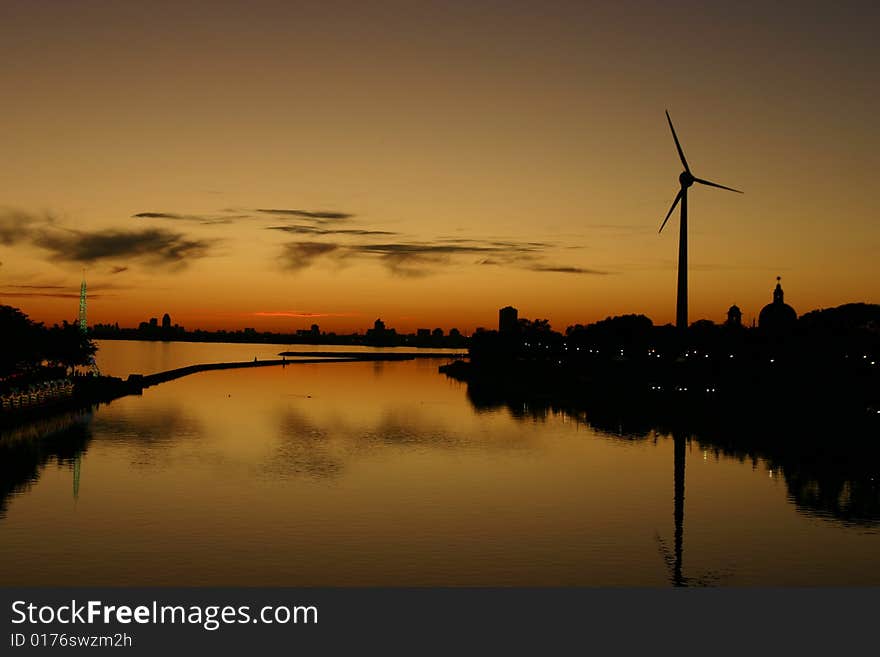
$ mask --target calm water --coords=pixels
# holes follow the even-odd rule
[[[464,386],[436,373],[441,360],[390,363],[327,363],[201,373],[145,390],[144,396],[119,399],[87,415],[53,421],[61,432],[44,439],[6,434],[0,449],[0,584],[461,585],[610,585],[667,586],[673,583],[737,585],[823,585],[880,584],[880,500],[870,469],[840,475],[832,484],[763,459],[730,456],[693,436],[674,437],[650,431],[634,435],[599,430],[563,414],[531,415],[516,408],[475,408]],[[103,342],[99,356],[100,368],[109,374],[147,373],[191,363],[273,357],[283,346]]]

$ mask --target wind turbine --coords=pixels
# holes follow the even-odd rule
[[[685,330],[688,326],[687,245],[687,191],[695,182],[705,185],[740,193],[744,193],[739,190],[696,177],[692,174],[667,110],[666,115],[679,156],[684,167],[684,171],[680,174],[679,179],[681,187],[658,232],[662,231],[675,208],[681,201],[677,299],[676,312],[676,327]]]

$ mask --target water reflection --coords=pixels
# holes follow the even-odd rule
[[[526,388],[494,382],[468,383],[467,397],[478,413],[505,407],[517,421],[545,421],[551,416],[563,416],[588,425],[614,440],[639,441],[666,435],[673,440],[673,544],[671,548],[659,531],[655,536],[672,587],[721,585],[731,573],[730,569],[713,569],[691,575],[685,574],[685,493],[687,446],[692,440],[703,452],[751,463],[754,469],[760,460],[767,463],[770,475],[783,476],[789,500],[800,513],[844,524],[872,528],[880,526],[880,449],[863,421],[848,423],[840,417],[818,419],[812,415],[806,423],[793,421],[791,415],[737,412],[736,417],[717,415],[717,406],[685,413],[681,409],[660,407],[649,399],[620,400],[586,395],[575,400],[566,395],[561,402]]]
[[[331,436],[328,430],[312,422],[306,414],[291,409],[282,414],[280,421],[278,447],[262,468],[262,473],[275,478],[286,478],[296,476],[323,478],[338,476],[344,468],[345,459],[335,453],[331,444]]]
[[[685,539],[685,481],[688,440],[682,433],[673,434],[673,496],[674,544],[671,552],[659,531],[656,535],[660,551],[667,569],[670,584],[675,587],[696,587],[717,586],[724,583],[724,579],[732,571],[715,569],[696,574],[686,575],[684,569]]]
[[[665,407],[645,398],[623,400],[591,396],[558,401],[524,388],[485,383],[470,383],[467,390],[468,399],[477,411],[483,411],[505,407],[513,418],[545,420],[552,415],[568,416],[593,428],[614,439],[632,441],[652,439],[659,435],[672,436],[675,443],[676,528],[679,523],[679,502],[683,504],[684,482],[684,444],[691,439],[703,450],[756,465],[760,459],[784,478],[791,502],[803,513],[848,524],[873,527],[880,524],[880,446],[866,421],[837,417],[823,417],[801,411],[788,410],[782,415],[763,408],[748,412],[742,406],[732,413],[722,407],[712,406],[687,410]]]
[[[183,402],[150,408],[148,412],[119,413],[111,406],[107,412],[97,414],[92,423],[93,429],[97,435],[113,436],[114,440],[127,446],[131,454],[131,465],[135,467],[167,467],[171,465],[173,457],[171,449],[176,443],[198,439],[203,435],[203,429],[200,422],[185,412]]]
[[[769,583],[831,585],[877,582],[877,496],[867,476],[877,461],[839,426],[832,441],[808,438],[817,431],[782,431],[778,425],[754,426],[723,414],[688,417],[635,400],[573,400],[463,385],[437,374],[437,362],[388,363],[340,363],[202,373],[149,389],[143,396],[118,399],[70,426],[33,428],[1,444],[0,562],[17,565],[0,572],[3,584],[262,585],[498,585],[690,586]],[[78,501],[74,501],[79,455],[84,478]]]
[[[474,445],[474,441],[443,427],[423,416],[415,409],[386,409],[379,415],[364,422],[352,417],[336,417],[318,424],[305,407],[301,409],[292,406],[279,413],[278,439],[276,448],[260,469],[262,475],[286,478],[296,476],[327,478],[340,476],[350,459],[365,457],[387,449],[417,450],[421,449],[460,451]],[[512,445],[497,441],[480,442],[479,448],[483,450],[512,449]],[[376,374],[373,364],[369,364],[370,369]]]
[[[0,521],[6,516],[9,499],[26,491],[39,479],[44,468],[51,464],[71,470],[72,496],[78,497],[81,460],[92,438],[90,423],[92,416],[91,408],[57,415],[0,431]]]

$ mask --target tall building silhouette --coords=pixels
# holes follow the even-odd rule
[[[517,331],[518,327],[518,313],[517,309],[511,306],[507,306],[499,310],[499,333],[513,333]]]

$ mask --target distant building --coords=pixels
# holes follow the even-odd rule
[[[388,329],[385,324],[381,319],[377,319],[374,323],[374,328],[366,330],[365,337],[365,343],[380,346],[389,346],[394,344],[397,339],[397,335],[395,329]]]
[[[759,328],[765,331],[778,334],[789,332],[794,329],[798,318],[796,311],[789,305],[784,302],[784,294],[781,284],[781,277],[777,277],[777,284],[774,290],[772,303],[766,305],[760,312],[758,322]]]
[[[162,321],[162,326],[163,330],[168,330],[172,327],[170,315],[166,312],[163,316]]]
[[[518,313],[517,309],[511,306],[507,306],[499,310],[499,333],[515,333],[518,329]]]
[[[726,325],[733,327],[742,327],[742,313],[739,307],[734,304],[729,309],[727,314],[727,318]]]
[[[152,328],[157,328],[158,326],[158,319],[154,317],[149,319],[149,326]]]

